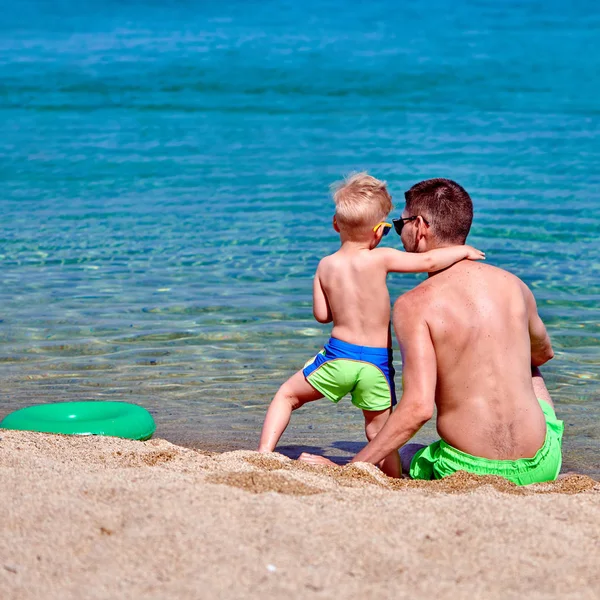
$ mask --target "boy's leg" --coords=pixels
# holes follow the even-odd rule
[[[268,409],[263,426],[258,449],[259,452],[273,452],[281,436],[289,423],[291,412],[308,402],[320,399],[324,396],[308,383],[302,371],[298,371],[279,388]]]
[[[368,441],[374,439],[384,425],[392,411],[390,408],[380,411],[373,411],[363,410],[365,421],[365,431]],[[398,451],[393,451],[378,464],[379,468],[388,476],[397,478],[401,477],[402,470]]]

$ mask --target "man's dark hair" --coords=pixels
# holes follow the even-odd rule
[[[407,212],[411,217],[420,215],[429,222],[432,228],[432,232],[439,241],[447,243],[464,244],[470,229],[473,217],[473,206],[471,198],[464,188],[452,180],[441,178],[436,178],[420,182],[411,187],[405,194]]]

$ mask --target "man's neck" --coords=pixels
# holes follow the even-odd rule
[[[436,249],[440,249],[460,245],[465,245],[461,244],[445,243],[436,242],[428,244],[424,252]],[[428,272],[428,278],[434,277],[434,276],[444,272],[458,264],[464,261],[460,261],[452,264],[443,269],[433,272]]]
[[[429,272],[428,274],[428,278],[430,278],[440,274],[456,268],[461,269],[465,265],[463,264],[468,263],[472,261],[465,260],[461,260],[459,261],[454,263],[445,268],[439,270],[434,272]]]

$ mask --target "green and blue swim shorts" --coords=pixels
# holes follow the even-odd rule
[[[303,370],[306,380],[318,391],[335,404],[347,394],[351,394],[353,404],[362,410],[375,411],[385,410],[396,404],[392,350],[388,348],[378,348],[355,345],[331,337],[324,349],[306,364]]]
[[[557,419],[553,408],[545,400],[539,400],[547,425],[547,430],[544,444],[533,457],[514,460],[492,460],[471,455],[461,451],[440,440],[418,451],[412,459],[409,473],[411,478],[429,480],[442,478],[460,470],[480,475],[499,475],[519,485],[524,485],[555,480],[560,471],[562,460],[562,438],[564,426],[563,422]]]

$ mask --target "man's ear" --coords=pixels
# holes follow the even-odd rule
[[[334,215],[332,222],[334,230],[338,233],[340,233],[339,225],[338,224],[335,216]]]
[[[421,239],[425,239],[427,241],[429,238],[430,230],[429,232],[429,227],[421,216],[418,216],[416,222],[416,236],[415,240],[417,245]]]

